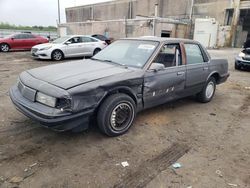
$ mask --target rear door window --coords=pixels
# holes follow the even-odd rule
[[[184,44],[186,52],[187,60],[187,64],[197,64],[205,62],[204,59],[202,52],[200,48],[197,44]]]
[[[96,42],[98,41],[94,39],[89,37],[81,37],[83,43],[84,42]]]

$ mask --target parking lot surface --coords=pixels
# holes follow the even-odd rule
[[[101,134],[94,125],[87,131],[78,134],[69,132],[60,133],[40,127],[38,123],[34,122],[17,111],[10,100],[8,94],[9,88],[16,83],[19,74],[27,69],[53,64],[53,61],[41,61],[33,60],[30,56],[30,52],[18,52],[0,53],[0,187],[146,187],[150,188],[159,187],[188,187],[199,188],[250,187],[250,71],[234,71],[234,57],[241,49],[209,50],[212,57],[228,58],[230,66],[230,78],[226,83],[218,86],[214,98],[210,103],[204,104],[198,103],[191,97],[156,107],[139,113],[133,126],[128,133],[119,137],[111,138]],[[171,165],[175,162],[180,163],[181,167],[175,170]],[[122,162],[127,162],[128,166],[124,167]],[[77,59],[70,59],[64,61],[73,61]]]

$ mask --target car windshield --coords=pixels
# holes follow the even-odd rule
[[[118,40],[107,47],[94,56],[92,59],[109,62],[122,65],[135,67],[140,68],[142,68],[146,63],[153,53],[158,45],[159,45],[159,42],[153,41],[133,40]]]
[[[53,43],[57,44],[62,43],[71,37],[66,36],[64,37],[62,37],[58,38],[51,43]]]

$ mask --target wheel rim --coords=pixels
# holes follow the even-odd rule
[[[213,95],[214,91],[214,83],[211,81],[210,81],[207,86],[206,89],[206,96],[209,100]]]
[[[2,45],[1,46],[1,50],[5,52],[7,52],[9,49],[8,45],[4,44]]]
[[[121,131],[129,127],[132,122],[134,115],[134,111],[131,104],[129,103],[120,103],[114,108],[111,114],[110,120],[111,128],[116,131]]]
[[[56,60],[61,60],[62,56],[61,52],[57,51],[56,50],[53,54],[53,58]]]

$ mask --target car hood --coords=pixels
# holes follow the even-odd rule
[[[126,73],[134,71],[133,69],[129,69],[119,65],[110,64],[89,59],[88,60],[84,60],[58,64],[32,69],[27,71],[30,75],[40,80],[44,81],[48,83],[67,90],[73,87],[86,83],[107,77]]]
[[[4,42],[10,39],[6,38],[0,38],[0,42]]]
[[[42,43],[44,44],[39,44],[32,47],[32,48],[43,49],[41,48],[51,47],[55,46],[55,44],[49,43]]]

